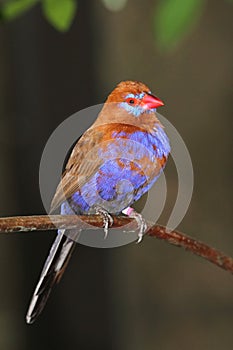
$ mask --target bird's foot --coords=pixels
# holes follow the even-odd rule
[[[96,214],[101,216],[103,220],[104,238],[105,239],[107,238],[108,234],[108,230],[113,224],[113,218],[111,216],[106,210],[99,206],[96,206],[95,209]]]
[[[137,243],[140,243],[142,240],[143,236],[147,229],[147,225],[145,220],[142,215],[136,212],[133,208],[129,207],[125,209],[121,212],[131,218],[134,218],[136,221],[138,225],[139,230],[138,234],[138,238]]]

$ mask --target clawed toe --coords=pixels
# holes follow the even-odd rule
[[[113,219],[109,213],[104,209],[101,207],[96,207],[95,210],[96,214],[100,215],[103,219],[104,238],[105,239],[107,238],[108,234],[108,230],[113,224]]]
[[[147,229],[147,225],[144,219],[141,214],[139,214],[135,212],[137,215],[134,216],[134,219],[137,221],[139,229],[138,235],[138,239],[136,243],[140,243],[142,240],[143,236]]]
[[[138,213],[132,208],[127,208],[123,210],[122,213],[125,214],[131,218],[134,218],[136,221],[138,225],[139,230],[138,233],[138,238],[137,243],[140,243],[142,240],[143,236],[147,229],[147,225],[145,220],[142,215]]]

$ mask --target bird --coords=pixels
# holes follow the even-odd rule
[[[157,108],[164,105],[161,99],[152,94],[148,86],[141,82],[128,80],[120,82],[108,96],[94,123],[79,139],[73,148],[51,203],[51,213],[58,209],[62,215],[74,214],[78,215],[98,213],[103,217],[105,234],[107,237],[108,227],[111,223],[111,214],[117,215],[123,214],[136,219],[139,226],[138,241],[140,241],[146,229],[146,224],[141,214],[137,212],[130,206],[135,202],[152,187],[165,167],[171,149],[169,139],[157,115]],[[30,303],[26,318],[26,323],[33,323],[42,312],[52,289],[60,280],[66,268],[76,244],[77,232],[73,235],[66,235],[64,230],[59,229],[44,266]]]

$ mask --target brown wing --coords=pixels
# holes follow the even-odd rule
[[[68,199],[76,192],[94,175],[104,162],[103,158],[99,156],[99,150],[106,151],[108,148],[109,142],[112,142],[113,138],[113,133],[120,132],[130,133],[141,129],[136,126],[132,125],[117,123],[111,123],[107,124],[103,124],[90,128],[79,140],[75,146],[68,161],[65,171],[55,193],[51,206],[51,212],[52,212],[61,205],[64,201]],[[116,146],[121,152],[122,148],[122,144],[116,142]]]
[[[102,125],[102,126],[89,129],[79,140],[75,146],[72,152],[67,164],[61,180],[58,186],[55,194],[51,204],[51,212],[52,212],[61,205],[64,201],[72,196],[97,170],[101,165],[103,161],[98,155],[99,144],[106,138],[107,125]]]

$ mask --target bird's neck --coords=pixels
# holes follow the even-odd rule
[[[124,124],[132,125],[140,128],[145,130],[145,131],[153,133],[153,130],[158,126],[162,127],[162,125],[158,119],[155,112],[149,113],[144,113],[136,117],[118,106],[120,104],[112,103],[110,104],[105,104],[103,108],[99,114],[93,126],[94,127],[105,124],[113,123]]]

